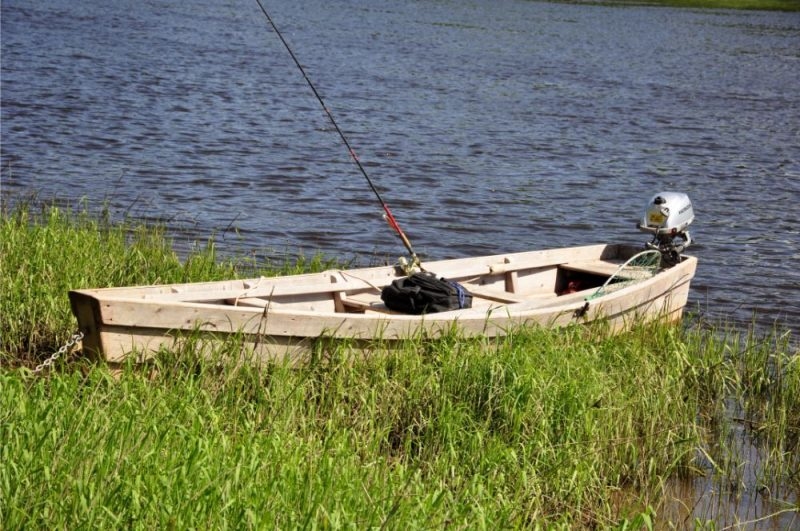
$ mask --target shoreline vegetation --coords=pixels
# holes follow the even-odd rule
[[[794,12],[800,11],[800,0],[562,0],[566,3],[618,6],[642,6],[708,9],[753,10]]]
[[[503,339],[464,339],[455,334],[434,341],[418,338],[389,353],[376,344],[373,357],[363,358],[343,346],[320,345],[315,358],[305,367],[236,365],[240,347],[236,341],[205,348],[189,338],[147,365],[126,365],[117,379],[105,365],[71,352],[39,376],[30,370],[65,343],[75,329],[66,294],[72,288],[211,280],[254,274],[274,275],[336,267],[318,258],[263,266],[250,259],[218,259],[212,240],[179,260],[162,228],[131,222],[111,222],[107,213],[23,205],[0,213],[0,325],[0,529],[93,527],[178,528],[586,528],[637,529],[736,526],[757,521],[786,528],[796,525],[800,484],[800,359],[796,339],[787,331],[738,330],[689,317],[682,326],[650,325],[613,337],[600,326],[515,330]],[[677,486],[699,482],[707,480],[719,497],[717,507],[701,504],[713,491],[679,495]],[[731,500],[759,507],[737,510]]]

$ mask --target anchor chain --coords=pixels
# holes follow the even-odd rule
[[[72,335],[72,337],[62,347],[49,358],[37,366],[33,371],[34,375],[53,365],[61,356],[65,354],[76,344],[84,338],[84,333],[80,331]]]

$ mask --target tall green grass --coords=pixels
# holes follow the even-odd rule
[[[691,358],[681,357],[679,334],[668,330],[659,333],[658,346],[644,330],[621,340],[598,337],[593,342],[578,327],[559,334],[543,330],[521,331],[499,341],[461,340],[456,335],[434,343],[410,342],[402,350],[358,361],[346,347],[323,351],[312,366],[295,370],[276,365],[265,369],[205,362],[190,340],[181,352],[165,353],[147,370],[130,366],[117,382],[101,366],[63,371],[46,378],[24,379],[19,371],[0,372],[0,409],[5,412],[0,429],[0,486],[3,490],[2,519],[8,527],[201,527],[205,528],[382,526],[498,528],[508,527],[617,525],[629,510],[633,517],[658,500],[661,478],[690,466],[698,439],[693,403],[682,398],[694,394],[693,382],[682,377]],[[615,505],[621,493],[630,499],[626,508]],[[224,360],[229,351],[222,347],[212,355]]]
[[[792,344],[790,331],[774,331],[768,335],[758,335],[751,332],[745,335],[739,354],[734,359],[736,371],[741,377],[741,385],[738,391],[743,416],[736,421],[741,422],[759,445],[769,449],[758,479],[759,487],[770,492],[779,492],[784,485],[800,486],[800,351]]]
[[[202,280],[254,274],[252,261],[218,261],[211,241],[180,261],[159,228],[113,223],[84,214],[47,207],[34,213],[24,207],[2,217],[2,361],[0,381],[0,529],[119,527],[152,528],[401,528],[654,528],[672,479],[714,474],[727,489],[742,463],[727,435],[742,422],[763,451],[760,486],[800,489],[798,434],[800,390],[797,347],[786,332],[769,335],[665,326],[644,326],[619,336],[608,336],[602,325],[559,330],[523,329],[498,339],[463,339],[456,332],[435,342],[417,338],[390,352],[374,346],[374,356],[365,358],[347,346],[320,343],[314,361],[303,367],[237,365],[241,346],[237,340],[205,347],[191,339],[145,366],[127,365],[118,380],[106,368],[75,357],[40,377],[25,369],[50,354],[75,328],[66,297],[68,288]],[[329,265],[314,260],[285,267],[315,269]]]
[[[758,528],[762,525],[770,528],[787,529],[800,525],[800,508],[798,504],[800,489],[800,351],[790,332],[784,329],[760,330],[754,327],[744,330],[721,324],[711,329],[700,328],[684,333],[688,351],[702,352],[702,359],[693,370],[693,377],[699,380],[698,424],[702,434],[695,471],[688,476],[674,476],[670,481],[676,488],[666,489],[673,498],[689,483],[702,486],[706,495],[687,500],[678,498],[678,505],[695,508],[689,511],[672,509],[668,512],[673,519],[677,514],[715,522],[721,528]],[[697,482],[697,475],[706,477]]]
[[[330,265],[319,256],[278,264],[256,264],[249,258],[219,260],[213,240],[193,248],[184,260],[179,259],[161,226],[129,221],[112,223],[107,212],[92,216],[85,205],[72,209],[24,204],[9,212],[3,212],[0,222],[0,339],[0,364],[24,362],[30,364],[37,362],[47,353],[55,351],[75,330],[75,323],[65,297],[70,289],[230,279],[248,275],[271,275],[324,268]]]

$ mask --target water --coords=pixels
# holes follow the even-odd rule
[[[800,317],[800,24],[799,14],[557,4],[526,1],[270,1],[266,5],[419,253],[440,258],[614,241],[645,242],[634,226],[650,196],[665,189],[688,192],[697,212],[691,251],[701,259],[689,304],[705,318],[770,325],[776,321],[797,331]],[[395,258],[405,251],[384,222],[377,202],[311,92],[254,1],[192,0],[43,1],[3,0],[0,186],[4,202],[23,200],[32,195],[74,204],[86,197],[96,209],[106,203],[116,215],[166,221],[181,249],[214,235],[222,252],[278,256],[299,252],[370,261]],[[719,510],[744,521],[762,517],[738,506]],[[694,485],[690,499],[711,487]]]
[[[800,14],[573,5],[517,1],[313,1],[300,3],[272,0],[266,5],[419,253],[433,259],[610,241],[645,242],[634,226],[649,197],[662,190],[684,191],[692,198],[698,218],[691,229],[700,263],[690,302],[705,318],[780,323],[796,329],[800,319],[800,206]],[[167,221],[180,246],[215,235],[223,251],[269,254],[322,252],[332,257],[393,260],[405,250],[381,218],[380,207],[306,84],[254,1],[26,1],[4,0],[2,10],[2,193],[11,202],[32,194],[74,203],[85,197],[96,207],[106,201],[115,214]]]

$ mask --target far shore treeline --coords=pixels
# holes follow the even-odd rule
[[[709,9],[729,9],[783,11],[791,12],[800,11],[800,0],[573,0],[568,3],[628,6],[654,6],[677,7]]]

